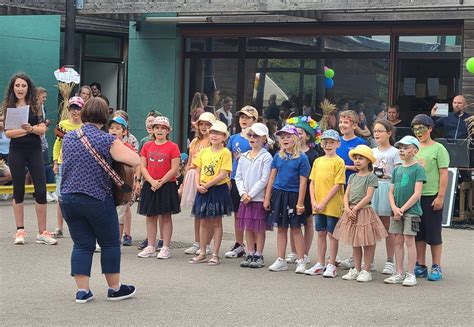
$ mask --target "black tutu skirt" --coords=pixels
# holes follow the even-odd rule
[[[203,194],[197,192],[192,211],[192,213],[195,217],[200,219],[207,218],[212,218],[231,214],[233,210],[232,202],[228,185],[226,183],[221,185],[217,185],[210,188],[207,193]]]
[[[276,225],[279,227],[288,228],[299,227],[306,224],[306,219],[305,214],[301,215],[296,215],[296,207],[298,199],[298,193],[296,192],[280,191],[282,190],[273,189],[271,199],[271,211],[268,217],[267,225]]]
[[[178,188],[175,181],[171,181],[164,184],[161,188],[156,191],[151,191],[151,184],[147,182],[144,182],[141,192],[141,198],[138,207],[138,213],[147,216],[153,216],[165,214],[176,214],[180,212],[180,200],[178,194]]]

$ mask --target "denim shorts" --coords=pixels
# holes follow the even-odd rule
[[[333,233],[337,223],[339,219],[335,217],[329,216],[322,214],[316,214],[315,225],[315,230],[318,231],[326,231],[330,233]]]
[[[56,188],[56,193],[59,198],[61,193],[60,191],[60,187],[62,178],[62,164],[58,164],[58,172],[55,176]]]

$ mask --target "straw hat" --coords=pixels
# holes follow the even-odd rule
[[[371,148],[365,145],[359,145],[354,149],[349,151],[349,156],[353,161],[355,155],[359,155],[364,157],[370,160],[372,163],[373,164],[375,163],[376,159],[373,154],[373,152]]]

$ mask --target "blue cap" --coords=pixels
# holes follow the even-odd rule
[[[338,132],[332,129],[329,129],[324,131],[321,137],[322,140],[327,139],[332,139],[336,141],[340,141],[340,137]]]
[[[112,121],[121,125],[126,129],[128,128],[128,125],[126,121],[123,117],[117,116],[112,119]]]
[[[181,161],[185,162],[188,158],[188,154],[184,153],[181,153],[180,158],[181,156]]]
[[[414,145],[419,149],[420,144],[418,140],[418,139],[413,136],[409,135],[405,136],[397,142],[395,143],[395,147],[397,147],[400,145]]]

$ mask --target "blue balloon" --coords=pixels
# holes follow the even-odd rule
[[[334,81],[330,78],[325,78],[325,88],[330,89],[334,86]]]

